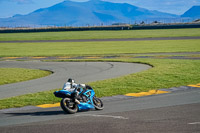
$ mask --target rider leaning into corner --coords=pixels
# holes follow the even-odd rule
[[[90,86],[83,84],[76,84],[74,80],[70,78],[64,85],[62,90],[58,91],[55,91],[54,94],[57,97],[62,98],[61,102],[60,103],[61,107],[66,113],[70,113],[71,114],[75,113],[79,110],[85,110],[92,109],[101,110],[104,108],[103,103],[100,99],[95,96],[95,92],[94,91]]]

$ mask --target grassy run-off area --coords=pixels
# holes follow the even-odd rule
[[[67,42],[37,43],[0,43],[0,57],[9,56],[18,56],[16,57],[25,56],[77,56],[98,55],[118,55],[122,54],[141,53],[145,53],[166,52],[195,52],[200,51],[200,42],[197,38],[196,40],[171,40],[165,41],[167,40],[151,41],[111,41],[105,42]]]
[[[7,41],[26,40],[62,40],[81,39],[100,39],[119,38],[143,38],[162,37],[174,37],[193,36],[200,36],[200,28],[194,28],[192,29],[165,29],[145,30],[132,30],[108,31],[78,31],[58,32],[54,32],[28,33],[0,33],[0,41]]]
[[[19,82],[29,80],[38,78],[50,75],[52,73],[48,71],[38,70],[32,69],[16,68],[0,68],[0,85],[6,84]]]

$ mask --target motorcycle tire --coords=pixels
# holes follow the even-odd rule
[[[104,102],[100,101],[102,100],[96,97],[93,97],[93,101],[95,109],[98,110],[102,110],[104,108],[103,103]]]
[[[69,98],[63,98],[60,103],[61,107],[62,108],[64,112],[72,114],[76,113],[78,110],[78,105],[70,100]]]

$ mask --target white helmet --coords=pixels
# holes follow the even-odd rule
[[[76,80],[69,78],[67,82],[74,83],[76,82],[74,81]]]

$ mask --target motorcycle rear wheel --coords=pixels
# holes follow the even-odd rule
[[[103,110],[104,106],[103,107],[103,102],[101,101],[102,100],[94,96],[93,99],[94,106],[96,110]]]
[[[78,105],[74,102],[73,102],[68,98],[63,98],[60,103],[61,107],[63,110],[64,111],[67,113],[73,114],[77,112],[78,110]]]

